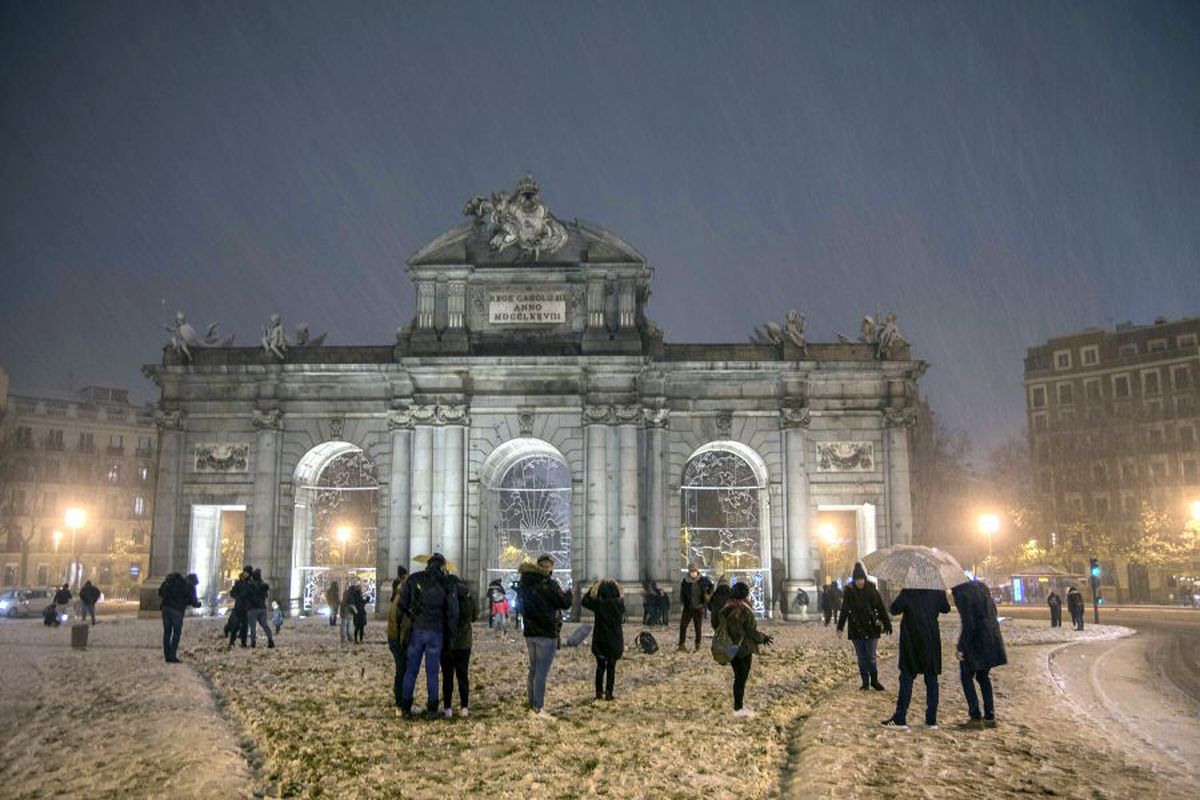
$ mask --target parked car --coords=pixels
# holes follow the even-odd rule
[[[53,595],[49,590],[41,589],[18,588],[7,590],[0,594],[0,613],[10,618],[40,616],[45,607],[53,601]]]

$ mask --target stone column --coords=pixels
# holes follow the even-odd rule
[[[807,586],[809,591],[814,587],[809,530],[809,489],[805,455],[808,443],[807,429],[810,419],[809,409],[805,407],[783,409],[781,413],[781,425],[783,429],[785,465],[785,504],[786,518],[785,531],[787,566],[787,579],[784,583],[789,602],[800,587]]]
[[[444,426],[444,463],[442,533],[442,551],[446,558],[456,564],[461,570],[466,568],[463,562],[463,520],[465,481],[464,443],[466,426],[454,424]]]
[[[180,560],[176,560],[176,540],[180,533],[180,506],[183,475],[186,468],[185,435],[180,412],[157,412],[156,419],[158,430],[157,477],[155,486],[154,509],[148,570],[148,577],[164,577],[172,571],[183,571],[186,567],[186,555]]]
[[[665,502],[665,446],[668,409],[646,409],[648,479],[646,551],[645,577],[655,581],[668,583],[667,548]]]
[[[622,407],[617,410],[618,427],[617,431],[618,441],[619,506],[618,519],[619,523],[617,552],[618,556],[615,576],[621,583],[635,587],[641,579],[640,558],[640,491],[638,425],[643,415],[640,407]]]
[[[916,413],[913,407],[907,406],[896,409],[885,409],[883,416],[887,461],[885,466],[888,492],[886,514],[887,528],[882,537],[876,532],[878,546],[883,547],[895,544],[911,544],[913,534],[912,501],[909,479],[909,430],[916,425]]]
[[[423,552],[445,552],[445,510],[446,497],[445,493],[446,483],[446,429],[440,425],[432,429],[431,486],[430,513],[430,538],[429,549]]]
[[[409,559],[412,554],[409,549],[410,480],[412,437],[411,416],[407,410],[397,409],[389,413],[387,422],[391,435],[392,451],[389,484],[388,540],[387,579],[394,577],[400,564],[409,569]]]
[[[607,541],[608,519],[607,454],[607,424],[612,418],[611,406],[589,406],[584,409],[583,417],[586,441],[586,501],[587,517],[586,540],[586,573],[583,577],[584,582],[590,583],[605,576],[608,562]]]
[[[433,427],[427,424],[416,424],[412,436],[410,515],[409,559],[418,554],[430,554],[431,540]]]
[[[257,430],[255,440],[255,465],[253,485],[253,510],[245,545],[246,562],[255,566],[271,564],[274,540],[277,534],[279,475],[283,421],[283,412],[277,408],[265,411],[254,410],[253,423]],[[279,583],[279,576],[272,571],[268,579],[272,582]]]

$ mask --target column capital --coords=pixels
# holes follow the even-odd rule
[[[917,413],[915,407],[911,406],[905,406],[900,408],[895,408],[889,407],[882,410],[882,416],[885,427],[896,428],[912,428],[916,426],[917,420]]]
[[[181,410],[167,411],[161,410],[156,410],[154,419],[156,427],[161,431],[172,430],[182,430],[184,426],[183,424],[184,414]]]
[[[255,428],[261,430],[282,430],[284,413],[280,408],[263,410],[257,409],[252,410],[252,423]]]
[[[616,416],[615,410],[612,405],[588,405],[583,408],[582,413],[582,417],[584,425],[595,424],[611,424],[614,420]]]
[[[413,424],[426,425],[469,425],[468,412],[468,406],[460,404],[438,404],[417,405],[410,407],[407,411]]]
[[[646,408],[644,411],[644,419],[647,427],[652,428],[667,428],[669,424],[669,417],[670,411],[666,408]]]
[[[407,408],[391,409],[387,414],[386,421],[387,427],[389,431],[404,430],[410,430],[412,427],[412,417],[411,410]]]
[[[625,405],[615,407],[614,411],[616,422],[621,425],[640,424],[643,420],[644,414],[644,410],[641,406]]]
[[[784,429],[795,428],[807,428],[811,422],[811,411],[809,406],[805,405],[801,406],[791,406],[780,408],[781,425]]]

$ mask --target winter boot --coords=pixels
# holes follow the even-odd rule
[[[878,681],[877,670],[872,670],[870,674],[870,687],[877,691],[884,691],[885,687]]]

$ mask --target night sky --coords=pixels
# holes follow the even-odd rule
[[[1022,428],[1022,359],[1026,346],[1077,328],[1200,314],[1200,2],[1096,2],[564,3],[0,2],[0,358],[18,391],[98,383],[130,386],[142,401],[155,396],[138,367],[159,358],[164,323],[179,308],[199,327],[216,319],[243,344],[256,345],[265,319],[276,311],[339,344],[388,343],[414,307],[403,261],[427,241],[458,223],[467,197],[512,186],[532,171],[552,212],[602,224],[639,249],[657,270],[650,313],[672,342],[744,341],[754,326],[796,307],[808,315],[810,340],[856,333],[862,314],[894,310],[917,355],[932,364],[922,386],[946,425],[971,430],[981,449]]]

